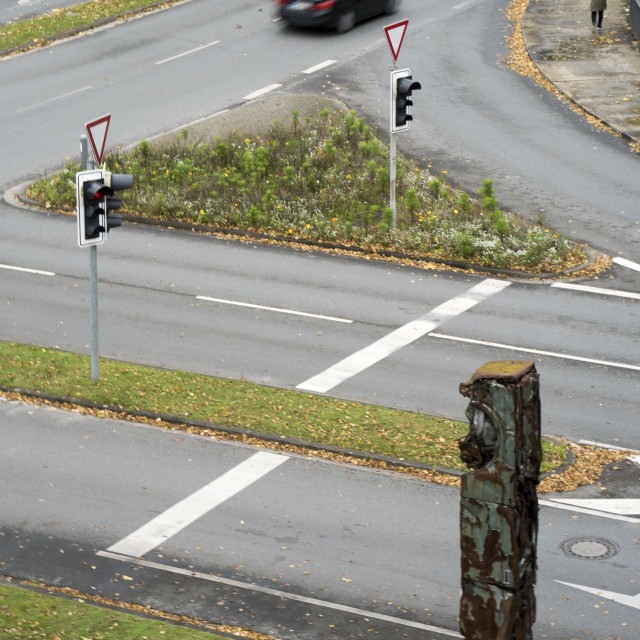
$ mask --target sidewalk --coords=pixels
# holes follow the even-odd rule
[[[602,32],[598,35],[593,34],[588,0],[530,0],[522,25],[525,44],[537,68],[570,99],[615,130],[633,141],[640,143],[640,46],[631,27],[629,16],[624,10],[629,8],[630,0],[608,0],[608,7],[605,12]]]

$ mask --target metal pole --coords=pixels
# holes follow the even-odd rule
[[[390,135],[390,207],[392,214],[391,228],[396,228],[396,134],[395,132],[391,132]]]
[[[98,298],[97,275],[97,246],[93,244],[90,248],[90,278],[91,300],[91,378],[92,382],[98,382],[99,378],[99,364],[98,341]]]
[[[91,335],[91,378],[92,382],[98,382],[99,378],[99,338],[98,305],[97,258],[97,245],[92,245],[89,252],[90,258],[90,313]],[[94,165],[93,160],[89,160],[87,135],[80,135],[81,157],[81,164],[82,170],[93,169]]]

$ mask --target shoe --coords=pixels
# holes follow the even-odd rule
[[[596,30],[598,34],[601,32],[602,32],[602,27],[597,27]]]

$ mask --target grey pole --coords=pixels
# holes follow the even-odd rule
[[[390,206],[392,213],[391,229],[396,227],[396,134],[395,132],[391,132],[390,135]]]
[[[92,382],[98,382],[99,378],[99,346],[98,300],[97,273],[97,246],[93,245],[89,247],[90,263],[90,312],[91,334],[91,378]],[[93,160],[89,160],[87,136],[83,134],[80,138],[81,148],[81,164],[82,170],[93,169],[94,165]]]

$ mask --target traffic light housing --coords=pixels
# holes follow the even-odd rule
[[[120,210],[122,203],[121,198],[113,197],[114,193],[131,188],[133,179],[133,174],[116,174],[109,172],[105,172],[105,185],[111,189],[112,193],[106,199],[106,209],[107,213],[106,220],[106,229],[107,233],[111,228],[121,227],[122,217],[119,215],[111,215],[110,212]]]
[[[412,92],[421,89],[421,84],[413,79],[409,69],[397,70],[391,72],[391,111],[390,128],[391,132],[395,132],[409,129],[409,121],[413,120],[409,107],[413,106],[413,101],[411,100]]]
[[[76,173],[76,192],[78,227],[78,243],[81,247],[101,244],[106,240],[105,235],[107,228],[106,198],[114,194],[112,189],[105,184],[105,173],[102,168]]]

